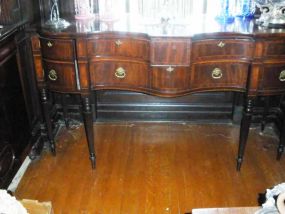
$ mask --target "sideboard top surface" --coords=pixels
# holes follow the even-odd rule
[[[244,19],[236,18],[233,23],[218,23],[215,19],[204,16],[194,17],[181,21],[165,23],[161,22],[149,22],[127,15],[125,15],[115,20],[103,20],[98,17],[91,20],[79,21],[72,19],[67,20],[72,23],[70,26],[64,29],[57,29],[49,27],[43,24],[36,27],[42,33],[50,36],[54,35],[63,37],[68,36],[91,36],[95,34],[107,33],[133,34],[144,37],[192,37],[193,39],[198,38],[216,37],[225,36],[223,37],[231,36],[244,37],[251,36],[265,38],[268,36],[281,37],[285,36],[285,29],[281,28],[277,29],[261,27],[255,24],[255,20]]]

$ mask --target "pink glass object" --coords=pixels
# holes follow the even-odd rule
[[[94,18],[95,16],[94,12],[93,14],[94,9],[93,0],[74,0],[75,6],[75,18],[80,20],[84,20]]]

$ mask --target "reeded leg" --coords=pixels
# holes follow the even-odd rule
[[[63,111],[63,116],[65,124],[67,129],[69,128],[69,122],[68,113],[66,101],[66,95],[64,94],[61,95],[61,100]]]
[[[247,141],[250,126],[252,114],[253,100],[253,98],[249,97],[248,96],[245,102],[245,107],[244,107],[242,119],[240,129],[239,147],[237,161],[237,170],[240,171],[243,160],[243,158]]]
[[[261,124],[261,131],[263,132],[265,128],[266,122],[266,118],[268,114],[269,110],[270,97],[265,97],[265,103],[263,111],[263,118]]]
[[[277,151],[277,160],[280,160],[282,155],[284,151],[285,143],[285,104],[281,104],[281,106],[283,114],[282,123],[282,127],[280,131],[280,141]]]
[[[90,99],[89,95],[81,95],[82,99],[83,111],[83,116],[85,129],[87,140],[90,158],[93,170],[96,166],[96,159],[94,145],[94,139],[93,126],[92,111],[90,103]]]
[[[42,90],[41,88],[41,101],[44,118],[45,126],[46,124],[47,135],[48,141],[49,139],[50,147],[51,151],[53,155],[56,155],[56,151],[55,144],[52,132],[52,125],[50,116],[49,112],[48,101],[47,94],[47,90],[43,88]]]

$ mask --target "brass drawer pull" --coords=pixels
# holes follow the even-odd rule
[[[120,79],[124,79],[126,76],[126,72],[124,68],[120,67],[117,69],[116,68],[115,76]]]
[[[52,81],[56,81],[58,79],[57,72],[53,69],[49,71],[48,78]]]
[[[283,82],[285,81],[285,70],[284,70],[280,72],[279,79],[282,83]]]
[[[222,41],[221,41],[216,45],[221,48],[225,47],[226,44]]]
[[[167,72],[172,73],[175,69],[171,66],[169,66],[166,70]]]
[[[115,43],[118,47],[122,45],[124,43],[120,40],[116,40]]]
[[[219,68],[215,68],[212,72],[212,78],[215,79],[221,79],[223,75],[222,70]]]
[[[49,48],[53,47],[53,43],[49,41],[47,44],[47,45]]]

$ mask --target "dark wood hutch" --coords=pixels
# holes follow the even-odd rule
[[[39,17],[38,6],[36,2],[30,1],[20,1],[12,0],[10,1],[1,1],[0,25],[2,26],[0,30],[0,188],[6,188],[15,173],[25,158],[30,152],[35,143],[40,141],[40,122],[41,114],[39,98],[37,91],[36,80],[32,60],[32,55],[29,35],[26,32],[26,27]]]

